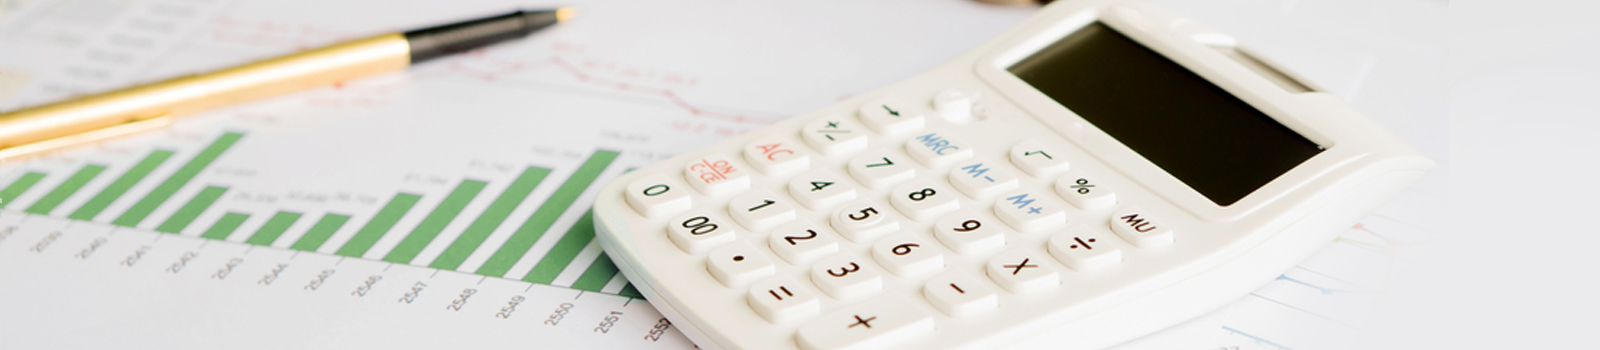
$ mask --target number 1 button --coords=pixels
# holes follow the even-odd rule
[[[933,332],[935,328],[934,320],[929,313],[898,294],[890,294],[838,309],[810,321],[800,326],[797,333],[797,339],[801,348],[814,350],[825,349],[877,349],[890,348],[921,335]]]
[[[672,180],[666,174],[656,173],[633,181],[626,188],[626,198],[631,207],[645,217],[652,217],[668,215],[690,209],[691,201],[688,191],[683,188],[684,184]]]
[[[728,211],[735,220],[745,227],[757,232],[764,231],[780,224],[795,220],[796,212],[792,206],[783,201],[770,190],[764,188],[751,191],[734,197],[730,199]]]

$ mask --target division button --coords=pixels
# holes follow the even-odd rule
[[[1014,293],[1023,294],[1043,290],[1059,285],[1059,274],[1044,255],[1034,253],[1022,248],[1015,248],[997,255],[990,259],[986,267],[986,272],[995,283]]]
[[[890,348],[921,335],[935,331],[935,323],[930,313],[898,294],[889,294],[837,309],[805,323],[799,327],[796,338],[800,347],[809,350],[834,349],[845,350]]]
[[[702,254],[711,249],[734,241],[736,237],[736,227],[704,207],[668,220],[666,231],[670,240],[684,251],[690,254]]]
[[[1036,177],[1048,177],[1066,171],[1070,166],[1063,152],[1056,148],[1050,147],[1039,141],[1030,139],[1019,143],[1011,149],[1009,156],[1012,163],[1029,175]]]
[[[855,179],[872,189],[882,189],[891,185],[912,179],[915,175],[914,166],[905,159],[884,149],[876,149],[854,157],[847,163],[848,170]]]
[[[709,196],[720,196],[744,191],[750,187],[750,171],[744,168],[744,166],[726,155],[714,154],[693,161],[685,167],[685,179],[694,187],[701,192]]]
[[[957,317],[969,316],[998,307],[998,297],[991,284],[965,273],[958,271],[948,271],[929,280],[924,286],[924,295],[932,305],[949,315]]]
[[[815,169],[801,174],[792,179],[789,184],[789,191],[792,197],[802,205],[813,210],[824,211],[837,205],[855,198],[857,194],[856,186],[847,181],[844,177],[832,171],[825,169]]]
[[[1054,229],[1066,224],[1066,216],[1063,205],[1039,192],[1027,191],[1020,191],[1001,196],[995,203],[994,211],[996,215],[1007,224],[1023,233],[1036,233]]]
[[[1140,248],[1152,248],[1172,243],[1174,239],[1174,232],[1164,221],[1160,221],[1147,212],[1137,207],[1128,207],[1115,212],[1110,219],[1109,225],[1118,236]]]
[[[717,279],[728,287],[737,288],[757,280],[771,276],[776,273],[776,268],[772,261],[754,247],[743,243],[735,243],[716,248],[707,254],[707,270]]]
[[[887,97],[871,101],[861,106],[858,110],[858,115],[863,122],[879,132],[888,136],[898,136],[922,128],[925,122],[923,114],[919,108],[895,98]]]
[[[1099,234],[1082,225],[1075,225],[1062,232],[1052,235],[1047,244],[1050,254],[1069,268],[1078,271],[1090,271],[1122,262],[1122,254],[1116,243],[1103,237]]]
[[[692,204],[689,192],[682,182],[672,180],[666,173],[656,173],[636,179],[627,186],[625,197],[630,206],[644,217],[656,217],[674,214],[690,209]]]
[[[748,294],[748,303],[755,312],[772,323],[779,324],[807,318],[820,312],[820,303],[818,293],[805,284],[788,277],[778,276],[755,282],[750,288]]]
[[[1064,175],[1057,180],[1055,186],[1056,192],[1074,206],[1084,210],[1094,210],[1111,206],[1117,203],[1115,192],[1111,189],[1093,178],[1080,172],[1075,172]]]
[[[802,138],[814,148],[827,155],[839,155],[853,153],[865,149],[868,145],[867,131],[861,127],[851,118],[836,116],[824,116],[807,124],[801,132]]]
[[[783,176],[809,168],[810,153],[800,146],[798,141],[775,135],[769,135],[746,145],[744,152],[745,159],[759,171],[770,176]]]
[[[922,134],[908,139],[905,146],[907,153],[914,159],[930,168],[941,169],[972,157],[974,151],[971,145],[960,140],[947,132],[937,131]]]

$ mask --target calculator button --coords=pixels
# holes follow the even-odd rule
[[[709,209],[701,208],[668,220],[666,231],[670,240],[684,251],[691,254],[701,254],[711,249],[734,241],[736,237],[736,231],[735,226],[729,225],[727,221],[712,213]]]
[[[939,169],[950,166],[958,162],[971,158],[974,152],[970,145],[956,138],[947,132],[936,131],[923,134],[908,139],[905,146],[907,153],[915,160],[931,168]]]
[[[1093,178],[1079,173],[1069,173],[1059,178],[1056,182],[1055,188],[1058,194],[1074,206],[1084,210],[1093,210],[1108,207],[1117,203],[1116,193]]]
[[[748,144],[744,150],[745,159],[760,172],[773,176],[781,176],[807,169],[809,165],[810,156],[808,151],[799,146],[799,142],[787,138],[774,136],[764,137]]]
[[[787,201],[779,197],[770,190],[763,188],[737,195],[729,200],[728,212],[737,222],[745,227],[757,232],[764,231],[778,225],[792,221],[796,219],[796,211]]]
[[[689,192],[683,184],[672,180],[667,174],[657,173],[632,181],[626,188],[627,194],[625,198],[631,207],[645,217],[652,217],[670,215],[690,209],[692,204]]]
[[[980,217],[975,210],[969,210],[952,215],[948,215],[935,222],[933,229],[936,238],[954,251],[961,254],[979,254],[1003,247],[1005,243],[1005,235],[999,224],[988,218]]]
[[[1051,236],[1047,244],[1050,254],[1069,268],[1079,271],[1089,271],[1106,266],[1113,265],[1122,261],[1122,254],[1116,244],[1084,226],[1078,225]]]
[[[943,269],[945,266],[943,254],[936,249],[935,245],[923,236],[914,234],[910,232],[902,232],[879,240],[872,248],[873,258],[888,271],[898,276],[905,277],[915,277]]]
[[[831,219],[832,226],[843,236],[853,242],[861,243],[869,242],[874,238],[899,230],[899,221],[890,215],[884,206],[873,201],[865,199],[859,199],[847,203],[834,213]]]
[[[714,249],[707,254],[707,269],[712,275],[726,286],[736,288],[754,281],[774,275],[776,271],[776,267],[771,260],[754,247],[743,243],[734,243]]]
[[[1147,212],[1137,207],[1127,207],[1114,213],[1109,223],[1113,231],[1125,240],[1140,248],[1150,248],[1172,243],[1174,239],[1173,230],[1162,221],[1155,218]]]
[[[694,161],[685,167],[686,180],[699,191],[709,196],[720,196],[746,190],[750,187],[749,171],[741,164],[724,155],[714,154]]]
[[[769,241],[770,248],[783,259],[795,265],[802,265],[815,259],[835,253],[839,251],[839,244],[832,231],[823,226],[817,225],[807,220],[801,220],[780,226],[771,233]]]
[[[1012,148],[1009,155],[1012,163],[1029,175],[1036,177],[1048,177],[1067,170],[1070,166],[1063,153],[1036,140],[1029,139],[1022,142]]]
[[[783,323],[803,319],[814,315],[820,312],[820,300],[817,293],[802,283],[788,277],[780,276],[755,282],[750,288],[748,295],[748,303],[755,312],[772,323]]]
[[[848,164],[848,170],[855,179],[870,188],[881,189],[890,185],[912,179],[915,175],[914,166],[901,157],[883,149],[876,149],[857,156],[851,159]]]
[[[890,193],[890,202],[904,215],[918,221],[924,221],[959,209],[959,195],[946,187],[932,180],[924,178],[915,180],[895,187]]]
[[[954,88],[947,88],[938,92],[932,100],[932,104],[939,115],[949,121],[955,123],[965,123],[972,120],[973,103],[978,99],[978,93],[959,90]]]
[[[1018,178],[1009,170],[995,166],[996,163],[979,160],[961,163],[950,171],[950,181],[954,187],[971,197],[978,199],[987,199],[1018,188]]]
[[[957,317],[969,316],[984,311],[998,308],[998,297],[990,284],[966,273],[955,271],[949,271],[930,279],[924,286],[924,295],[932,305],[949,315]]]
[[[836,116],[825,116],[807,124],[801,132],[803,139],[814,148],[828,155],[837,155],[853,153],[865,149],[868,145],[868,139],[865,130],[860,127],[852,119]]]
[[[935,323],[930,313],[900,295],[890,294],[834,310],[800,326],[796,337],[800,348],[811,350],[832,349],[882,349],[894,347],[914,338],[935,331]]]
[[[801,204],[808,208],[821,211],[855,198],[857,194],[856,187],[845,180],[845,178],[832,171],[824,169],[816,169],[801,174],[792,179],[789,184],[789,191],[792,197]]]
[[[994,210],[995,214],[1003,221],[1014,228],[1026,233],[1035,233],[1053,229],[1066,224],[1066,216],[1063,205],[1039,192],[1029,191],[1013,192],[996,200]]]
[[[877,267],[862,259],[846,254],[839,254],[822,259],[811,267],[811,280],[823,291],[838,300],[850,300],[862,298],[877,293],[883,289],[883,278],[881,273],[877,271]]]
[[[1029,293],[1053,287],[1059,284],[1059,274],[1055,267],[1051,266],[1044,255],[1034,253],[1022,248],[1017,248],[999,254],[989,260],[986,269],[990,278],[1002,287],[1014,293]]]
[[[862,105],[858,111],[858,115],[864,123],[883,134],[890,136],[898,136],[922,128],[925,122],[924,117],[919,109],[896,98],[889,97],[875,100]]]

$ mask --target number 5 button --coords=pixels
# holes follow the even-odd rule
[[[670,240],[687,253],[694,254],[700,254],[718,246],[735,241],[735,228],[724,220],[715,215],[709,210],[702,208],[674,218],[668,221],[667,232]]]
[[[691,201],[689,193],[683,188],[681,183],[670,179],[666,174],[656,173],[633,181],[626,189],[626,198],[631,207],[645,217],[668,215],[690,209]]]

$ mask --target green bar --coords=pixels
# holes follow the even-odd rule
[[[595,181],[599,174],[619,155],[615,151],[597,150],[535,212],[476,272],[480,275],[493,276],[503,276],[528,250],[571,205],[584,190]]]
[[[139,201],[135,205],[112,222],[114,226],[134,227],[191,180],[226,150],[239,140],[244,134],[231,132],[224,134],[208,146],[172,175]]]
[[[17,180],[13,182],[5,188],[0,190],[0,209],[9,204],[17,197],[33,186],[45,176],[45,173],[33,172],[27,172]]]
[[[597,259],[573,284],[571,288],[595,292],[600,292],[603,287],[618,273],[618,269],[605,253],[601,253]]]
[[[548,174],[550,170],[531,166],[525,169],[491,204],[430,266],[437,269],[454,270],[475,250],[480,246],[483,242],[536,187]]]
[[[638,291],[630,281],[617,295],[631,298],[644,299],[644,297],[641,292]]]
[[[209,228],[202,234],[202,238],[218,240],[224,240],[234,232],[242,223],[248,219],[249,215],[245,214],[229,212],[219,219]]]
[[[463,180],[447,197],[392,250],[384,257],[384,261],[400,263],[408,263],[436,237],[471,201],[486,186],[485,182],[473,180]]]
[[[262,246],[270,246],[294,223],[303,215],[303,214],[283,211],[279,211],[272,217],[247,240],[245,243]]]
[[[315,252],[324,243],[344,224],[350,219],[350,216],[337,214],[325,214],[322,218],[309,229],[306,234],[296,241],[289,249],[311,252]]]
[[[574,224],[567,232],[535,266],[522,280],[542,284],[548,284],[556,278],[572,261],[594,237],[595,233],[592,221],[592,210]]]
[[[355,236],[336,252],[337,255],[352,257],[359,257],[366,253],[387,231],[410,210],[420,198],[420,195],[397,193],[366,225],[361,228]]]
[[[155,230],[159,232],[172,233],[178,233],[187,226],[227,191],[226,187],[208,186],[199,193],[159,226]]]
[[[78,209],[68,216],[72,220],[91,221],[106,208],[166,160],[172,156],[175,152],[164,150],[153,150],[152,152]]]
[[[27,209],[26,212],[35,214],[46,215],[55,208],[62,202],[80,189],[104,170],[106,167],[101,165],[87,164],[81,168],[69,178]]]

